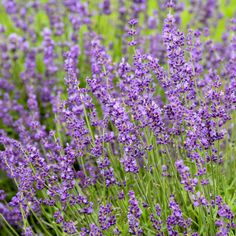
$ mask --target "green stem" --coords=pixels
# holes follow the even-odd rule
[[[19,236],[19,235],[15,230],[7,221],[4,216],[0,213],[0,217],[1,216],[3,220],[9,228],[13,233],[14,235]]]

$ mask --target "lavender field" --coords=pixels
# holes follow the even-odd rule
[[[130,236],[236,236],[236,27],[236,0],[41,0],[0,0],[0,236],[77,236]]]

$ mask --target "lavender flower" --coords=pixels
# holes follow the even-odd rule
[[[128,216],[129,228],[129,232],[134,235],[141,235],[143,231],[142,230],[139,225],[140,224],[139,220],[141,216],[142,212],[139,207],[137,199],[135,197],[135,193],[132,191],[130,191],[129,194],[129,207]]]
[[[103,206],[100,207],[99,216],[99,222],[101,226],[102,230],[104,230],[108,229],[112,226],[116,224],[116,218],[113,214],[112,216],[112,211],[111,204],[107,204],[109,205]]]

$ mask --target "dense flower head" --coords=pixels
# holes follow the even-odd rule
[[[170,197],[169,206],[170,210],[171,208],[172,213],[169,217],[168,215],[167,224],[169,234],[174,235],[178,232],[174,229],[177,224],[178,226],[186,229],[190,224],[191,226],[191,219],[184,219],[183,214],[179,206],[176,202],[173,196]]]
[[[139,220],[141,216],[142,212],[140,208],[139,207],[137,199],[135,197],[135,193],[133,191],[129,191],[129,204],[128,217],[129,227],[129,231],[130,233],[136,235],[134,234],[140,235],[142,234],[142,230],[139,226]]]
[[[134,18],[132,19],[130,19],[128,23],[129,23],[130,26],[134,26],[138,24],[138,20]]]
[[[104,230],[108,229],[112,226],[116,224],[116,217],[113,215],[112,214],[111,204],[107,204],[109,205],[103,206],[100,207],[99,216],[99,222],[101,226],[102,230]]]

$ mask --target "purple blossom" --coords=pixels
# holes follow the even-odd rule
[[[141,216],[142,212],[140,208],[139,207],[137,199],[135,197],[135,193],[133,191],[129,191],[129,205],[128,216],[129,228],[129,232],[134,235],[141,235],[143,231],[142,230],[139,225],[139,220]]]
[[[108,229],[112,226],[116,224],[116,218],[113,214],[112,216],[112,211],[111,204],[109,204],[105,206],[101,206],[99,212],[99,222],[101,226],[102,230],[104,230]]]

